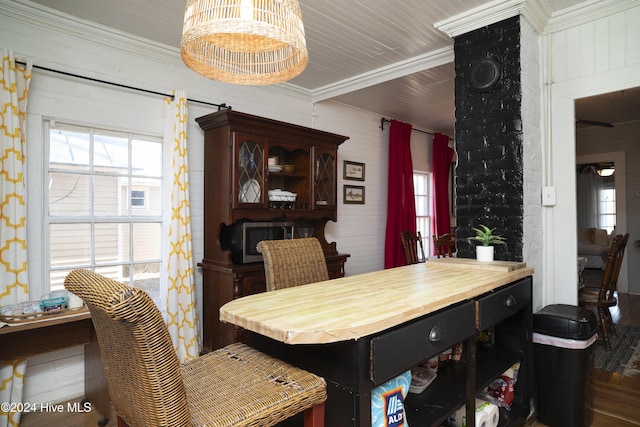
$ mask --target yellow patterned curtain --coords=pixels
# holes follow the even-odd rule
[[[187,128],[188,120],[186,95],[184,91],[174,91],[174,100],[166,99],[165,118],[168,127],[164,138],[171,142],[171,204],[169,233],[167,312],[167,323],[177,355],[183,363],[197,357],[200,350],[196,297],[192,252],[189,195],[189,186],[187,144]]]
[[[0,74],[2,85],[2,106],[0,122],[1,153],[0,198],[1,213],[0,236],[0,306],[29,301],[27,270],[26,190],[25,179],[26,110],[28,90],[32,69],[32,61],[28,60],[26,66],[16,65],[13,53],[3,48],[2,70]],[[18,403],[22,402],[22,393],[26,363],[25,358],[0,367],[1,382],[0,387],[0,402],[4,403],[9,402]],[[0,426],[19,426],[20,412],[6,412],[7,406],[3,403],[0,413]]]

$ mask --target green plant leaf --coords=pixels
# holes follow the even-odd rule
[[[483,246],[495,245],[500,244],[505,244],[506,239],[502,235],[494,234],[495,228],[490,228],[484,224],[480,224],[477,228],[473,226],[473,229],[476,233],[476,235],[468,239],[472,240],[476,240]]]

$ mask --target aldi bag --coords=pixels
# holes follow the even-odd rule
[[[406,418],[406,413],[404,409],[404,400],[409,390],[412,378],[410,370],[395,378],[373,389],[371,395],[372,427],[409,427]]]

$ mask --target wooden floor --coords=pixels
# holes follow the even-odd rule
[[[633,377],[625,377],[621,375],[604,371],[596,370],[594,377],[595,385],[595,403],[593,427],[613,427],[640,426],[640,375]],[[20,427],[48,427],[55,426],[78,427],[96,427],[102,416],[95,411],[80,414],[63,411],[62,413],[50,414],[40,414],[32,413],[23,415]],[[611,311],[615,323],[640,326],[640,296],[621,294],[619,298],[618,306]],[[536,422],[534,418],[527,422],[527,426],[544,427],[546,425]],[[115,427],[117,424],[112,414],[107,425],[109,427]]]

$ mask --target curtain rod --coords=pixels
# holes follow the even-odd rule
[[[384,130],[384,126],[385,122],[389,124],[391,120],[384,117],[382,117],[380,123],[380,127],[381,131]],[[435,136],[433,132],[430,132],[422,130],[416,128],[412,128],[412,130],[426,134],[433,136]],[[453,138],[449,137],[448,138],[449,140],[453,140]]]
[[[167,94],[160,92],[151,90],[122,84],[103,80],[58,70],[33,64],[33,69],[34,68],[63,75],[86,80],[132,90],[167,97],[174,98],[174,94]],[[187,101],[213,106],[218,108],[218,112],[221,108],[232,109],[232,107],[225,104],[219,104],[187,98]],[[21,61],[15,61],[18,65],[26,66],[26,63]]]

